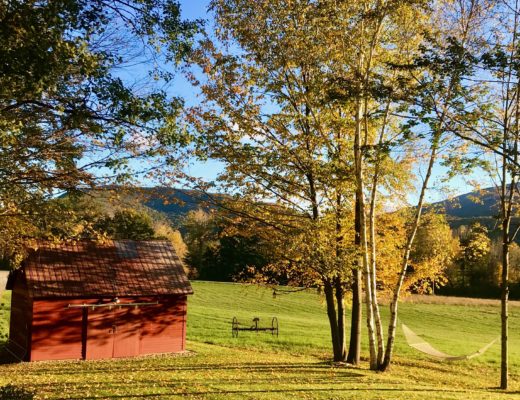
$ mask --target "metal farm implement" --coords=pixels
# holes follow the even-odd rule
[[[238,321],[236,317],[233,317],[232,324],[232,337],[238,337],[238,331],[254,331],[258,332],[261,331],[270,331],[273,336],[275,335],[278,337],[279,332],[278,321],[276,317],[273,317],[271,321],[271,327],[260,327],[259,324],[260,319],[257,317],[253,318],[253,323],[251,326],[247,326],[241,325]]]

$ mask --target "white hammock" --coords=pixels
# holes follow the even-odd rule
[[[446,354],[438,350],[433,347],[404,324],[402,324],[402,329],[406,340],[409,346],[410,346],[421,352],[436,358],[440,360],[447,361],[465,360],[473,358],[482,354],[492,346],[500,338],[498,337],[488,344],[483,347],[477,351],[471,354],[459,356],[454,356]]]

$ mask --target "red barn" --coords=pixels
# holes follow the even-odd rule
[[[180,260],[168,241],[139,241],[121,240],[104,243],[84,242],[60,244],[40,243],[38,249],[31,252],[21,268],[10,274],[6,289],[12,289],[12,299],[10,329],[10,349],[25,361],[69,359],[95,359],[134,356],[153,353],[177,352],[185,350],[187,296],[193,292]]]

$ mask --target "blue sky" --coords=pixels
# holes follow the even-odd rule
[[[207,11],[209,0],[180,0],[182,15],[185,19],[201,19],[206,20],[207,25],[211,26],[212,20],[211,16]],[[207,180],[214,180],[223,167],[221,163],[214,161],[208,161],[203,163],[199,162],[193,163],[189,168],[187,172],[194,176],[203,178]],[[198,100],[193,88],[186,80],[179,76],[176,80],[176,82],[172,90],[171,94],[184,98],[187,105],[196,104]]]
[[[205,18],[206,12],[209,2],[208,0],[181,0],[180,3],[182,7],[182,13],[185,18],[192,19],[201,18]]]

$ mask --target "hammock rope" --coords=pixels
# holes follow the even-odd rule
[[[443,361],[448,361],[467,360],[481,355],[487,351],[494,343],[498,341],[500,337],[495,338],[494,340],[475,352],[467,355],[455,356],[450,355],[442,352],[436,349],[415,333],[408,327],[404,324],[401,324],[402,328],[406,341],[408,345],[425,354]]]

